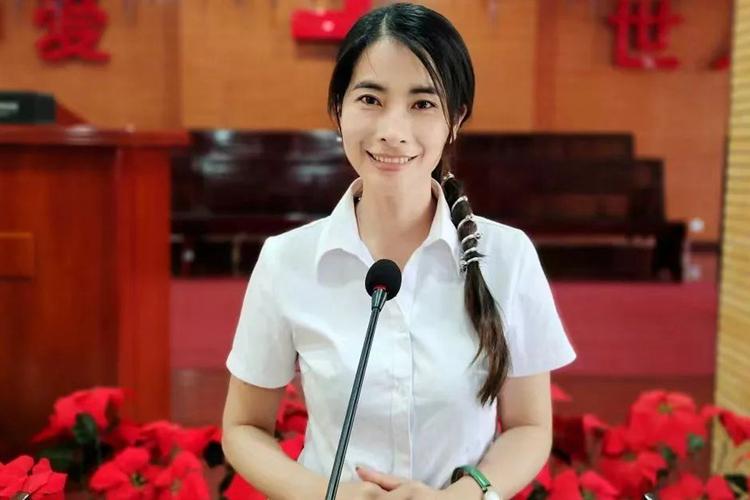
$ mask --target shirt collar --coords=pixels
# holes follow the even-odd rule
[[[362,179],[359,178],[352,182],[347,190],[325,222],[317,247],[315,259],[316,267],[320,264],[321,259],[329,252],[341,250],[356,256],[361,256],[363,252],[367,253],[366,248],[359,235],[354,206],[354,196],[362,190]],[[450,209],[444,196],[442,188],[436,180],[431,179],[431,186],[433,194],[437,200],[437,206],[430,230],[427,237],[422,246],[426,247],[437,242],[442,242],[450,253],[455,271],[460,274],[460,266],[459,243],[457,231],[451,220]]]

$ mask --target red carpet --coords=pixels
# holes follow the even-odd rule
[[[659,283],[584,283],[567,282],[552,284],[561,316],[578,354],[577,361],[563,371],[570,374],[591,375],[708,375],[714,372],[717,307],[717,289],[714,283],[663,284]],[[174,280],[172,284],[171,312],[172,330],[172,368],[213,368],[222,367],[230,346],[246,285],[244,279]]]

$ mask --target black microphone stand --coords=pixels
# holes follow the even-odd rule
[[[326,500],[335,500],[345,456],[351,432],[361,390],[363,379],[367,364],[379,315],[387,299],[387,291],[382,287],[376,287],[372,294],[372,306],[370,319],[366,334],[347,409],[332,470],[327,489]]]

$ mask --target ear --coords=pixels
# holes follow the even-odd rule
[[[453,142],[451,138],[457,138],[458,132],[460,128],[467,113],[467,109],[465,105],[461,107],[460,116],[453,128],[451,136],[448,141],[449,143]]]

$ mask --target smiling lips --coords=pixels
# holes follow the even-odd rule
[[[418,156],[398,156],[384,155],[374,154],[367,151],[367,154],[374,160],[381,163],[398,164],[405,164],[417,157]]]

